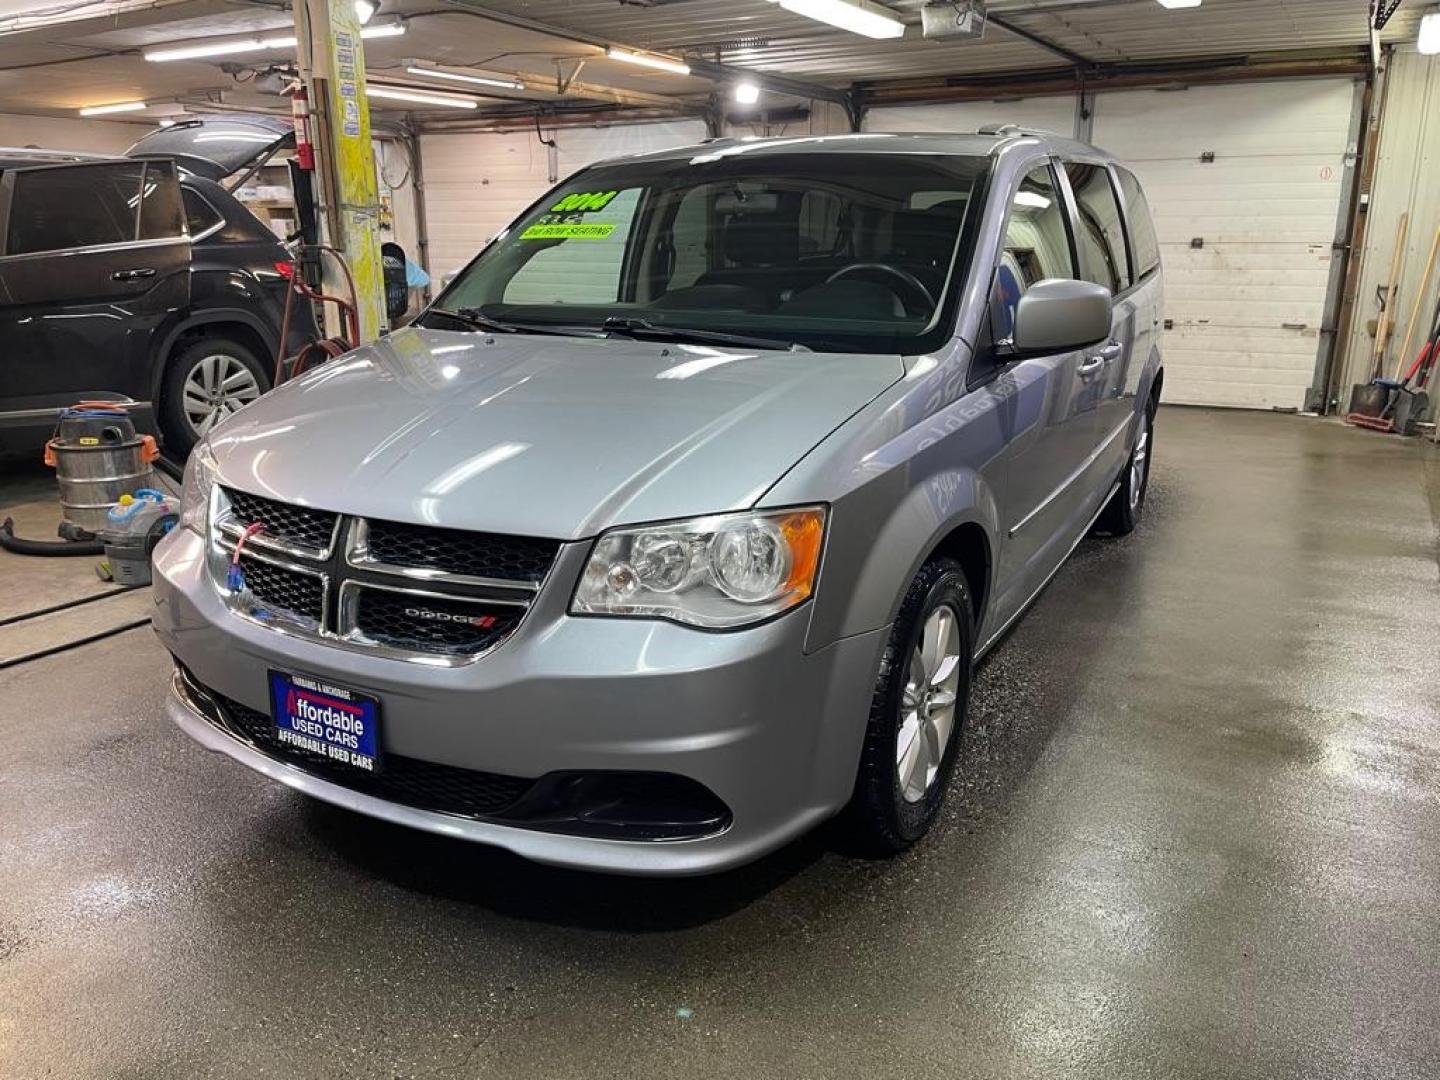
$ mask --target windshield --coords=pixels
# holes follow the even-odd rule
[[[950,334],[969,242],[971,207],[990,166],[983,157],[825,153],[748,155],[740,149],[701,152],[695,158],[597,166],[577,174],[526,212],[455,279],[424,320],[430,325],[462,326],[441,311],[465,313],[476,328],[551,329],[684,340],[684,331],[741,335],[772,347],[872,353],[918,353],[938,347]]]

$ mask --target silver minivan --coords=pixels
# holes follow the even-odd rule
[[[629,873],[700,874],[750,861],[835,815],[870,849],[895,852],[919,840],[939,813],[963,732],[972,670],[1089,531],[1130,533],[1143,509],[1155,411],[1161,388],[1159,247],[1145,198],[1133,174],[1096,148],[1003,126],[974,135],[860,135],[722,141],[597,164],[561,183],[491,242],[413,325],[315,370],[241,410],[196,447],[187,472],[182,523],[156,552],[156,630],[177,661],[169,713],[198,742],[312,796],[393,822],[504,847],[542,862]]]

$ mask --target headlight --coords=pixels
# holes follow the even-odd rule
[[[203,536],[207,534],[210,505],[217,478],[217,464],[208,444],[202,442],[195,447],[185,468],[180,519],[182,527],[188,528]]]
[[[711,516],[687,521],[619,529],[603,534],[595,545],[572,602],[571,613],[661,618],[712,629],[736,628],[767,619],[804,601],[812,594],[820,558],[826,514],[822,507]]]

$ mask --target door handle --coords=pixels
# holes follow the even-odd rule
[[[1123,344],[1115,342],[1109,342],[1100,348],[1097,353],[1103,363],[1109,363],[1119,358],[1123,352]]]
[[[153,268],[143,267],[117,271],[111,275],[111,280],[120,282],[153,277],[157,271]]]
[[[1082,378],[1088,378],[1096,373],[1104,367],[1106,362],[1105,360],[1097,356],[1080,364],[1077,369],[1077,374]]]

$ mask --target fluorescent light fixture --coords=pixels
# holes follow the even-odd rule
[[[902,38],[905,32],[905,24],[893,10],[868,0],[772,0],[785,10],[855,33],[875,39]]]
[[[629,51],[611,46],[607,51],[607,55],[610,59],[652,68],[681,75],[689,75],[691,70],[688,64],[666,57]]]
[[[406,27],[404,23],[396,21],[367,26],[363,27],[360,34],[361,38],[367,40],[401,36],[406,33]]]
[[[261,36],[204,40],[190,45],[169,46],[143,51],[144,59],[151,62],[179,61],[254,52],[294,50],[298,45],[295,34],[277,34]],[[360,35],[364,40],[401,36],[406,32],[406,26],[398,21],[363,27]]]
[[[1440,54],[1440,10],[1435,10],[1424,15],[1421,21],[1418,40],[1418,49],[1420,53],[1428,55]]]
[[[382,99],[402,101],[419,104],[470,109],[478,108],[478,102],[473,98],[414,90],[386,85],[377,85],[372,83],[366,86],[366,96]]]
[[[1167,9],[1182,9],[1197,8],[1201,6],[1203,0],[1158,0],[1161,6]]]
[[[354,0],[353,6],[355,14],[358,20],[362,25],[368,23],[375,13],[378,7],[378,3],[373,0]]]
[[[147,104],[143,101],[132,101],[83,107],[77,111],[80,116],[85,117],[127,112],[141,111],[147,108]]]
[[[177,122],[177,119],[166,117],[159,120],[159,125],[166,128],[174,126]]]
[[[404,70],[411,75],[434,78],[485,86],[496,87],[514,90],[526,90],[525,84],[517,79],[500,76],[481,76],[443,70],[415,65],[408,65]]]
[[[748,79],[735,84],[733,91],[734,100],[741,104],[752,105],[758,103],[760,96],[760,88],[758,84]]]

